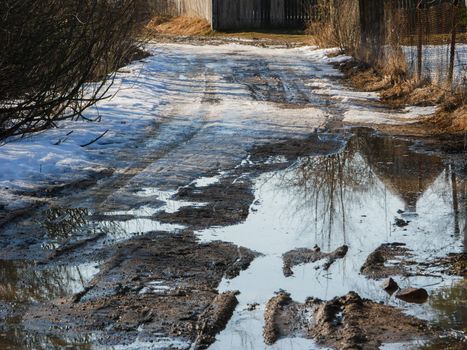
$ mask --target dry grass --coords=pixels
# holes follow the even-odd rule
[[[280,44],[303,45],[314,45],[313,38],[302,31],[276,31],[270,30],[262,32],[258,31],[254,32],[250,31],[246,32],[213,32],[208,22],[202,19],[183,16],[181,17],[155,16],[146,26],[144,34],[150,38],[156,37],[161,35],[176,36],[201,37],[205,37],[217,39],[228,38],[240,39],[261,40],[268,41]]]
[[[432,83],[428,80],[420,81],[416,79],[408,79],[394,80],[391,75],[384,75],[384,69],[372,67],[356,61],[350,61],[340,67],[353,86],[360,90],[368,91],[379,92],[382,102],[393,107],[403,107],[408,105],[425,106],[438,106],[436,113],[432,116],[419,123],[395,128],[385,126],[383,131],[405,134],[417,135],[421,136],[451,134],[462,135],[467,134],[467,93],[465,87],[459,89],[455,91]]]
[[[162,34],[184,36],[203,36],[212,35],[211,25],[204,19],[183,16],[170,18],[172,17],[155,16],[147,25],[146,28],[148,35],[155,34]]]
[[[312,35],[315,44],[321,47],[338,47],[343,51],[353,54],[359,40],[358,1],[336,0],[332,1],[326,0],[319,0],[316,10],[318,19],[310,23],[306,29],[306,33]]]
[[[265,32],[255,31],[253,32],[216,32],[215,36],[223,38],[237,38],[255,40],[263,40],[270,41],[276,43],[283,44],[306,45],[315,45],[312,37],[302,32],[294,31],[290,32],[276,31],[271,31]]]

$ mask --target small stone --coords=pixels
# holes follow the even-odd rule
[[[256,310],[259,305],[258,303],[251,303],[253,304],[249,304],[247,305],[247,309],[248,311],[252,311]]]
[[[391,294],[393,294],[399,287],[397,283],[391,278],[387,278],[383,283],[382,288],[387,292]]]
[[[403,219],[397,218],[395,220],[395,225],[399,227],[403,227],[408,226],[408,225],[410,222],[411,221],[407,221]]]
[[[423,303],[427,301],[428,297],[428,293],[425,289],[421,288],[407,288],[399,291],[396,295],[396,297],[404,301],[411,303]]]

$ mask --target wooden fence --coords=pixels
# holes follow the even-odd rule
[[[205,19],[212,24],[212,8],[213,0],[140,0],[147,2],[149,9],[159,15],[172,16],[188,16],[201,18]]]
[[[212,25],[214,30],[234,30],[257,29],[271,29],[275,28],[302,29],[311,18],[310,10],[312,5],[316,3],[316,0],[216,0],[212,0],[213,11],[212,20]]]

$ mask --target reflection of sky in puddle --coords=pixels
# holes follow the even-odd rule
[[[414,260],[427,261],[462,249],[462,238],[459,233],[466,224],[462,213],[454,216],[452,188],[464,186],[435,157],[413,154],[404,144],[383,140],[385,151],[380,149],[381,144],[361,144],[358,138],[344,153],[329,157],[305,158],[292,169],[262,176],[256,182],[256,196],[259,204],[254,205],[245,223],[230,227],[209,229],[198,233],[202,241],[220,240],[231,242],[265,254],[253,262],[250,268],[231,281],[223,280],[220,290],[240,290],[240,304],[227,328],[218,338],[212,349],[265,349],[262,338],[263,311],[242,311],[248,303],[257,303],[264,305],[280,289],[287,290],[296,301],[303,301],[310,296],[328,300],[355,290],[363,297],[403,307],[408,313],[435,320],[440,314],[428,304],[420,305],[407,304],[387,295],[381,288],[381,282],[368,279],[358,273],[369,254],[384,242],[403,242],[414,251]],[[311,248],[316,244],[326,251],[331,251],[344,244],[350,245],[345,259],[337,260],[327,272],[320,268],[325,261],[294,267],[294,277],[286,278],[282,272],[282,254],[290,250],[303,247]],[[394,277],[401,287],[425,287],[431,294],[435,290],[451,284],[455,278],[445,277]],[[401,217],[401,210],[418,214],[403,218],[410,221],[408,226],[401,228],[394,225],[396,217]],[[301,348],[290,339],[290,346],[276,347],[282,349]]]
[[[156,188],[145,188],[136,195],[143,197],[154,197],[161,201],[163,201],[165,204],[158,208],[154,209],[146,207],[142,208],[143,213],[139,214],[142,209],[132,210],[125,212],[137,216],[143,216],[147,213],[152,210],[152,213],[145,215],[152,215],[158,212],[164,211],[168,213],[175,213],[183,207],[192,206],[197,207],[201,207],[206,205],[205,203],[191,202],[171,199],[178,191],[161,191]],[[202,178],[198,180],[203,184],[204,179],[211,179],[209,178]],[[204,186],[207,186],[211,183],[209,183]]]
[[[135,236],[150,232],[159,231],[174,232],[185,227],[181,225],[160,223],[160,222],[151,218],[151,216],[158,212],[158,209],[147,207],[144,207],[132,210],[124,211],[106,212],[103,216],[104,219],[107,215],[110,219],[97,222],[97,225],[104,231],[109,242],[117,242],[125,240]],[[118,217],[121,216],[128,216],[132,218],[124,220],[115,220],[114,217]]]
[[[164,337],[155,340],[151,338],[151,341],[145,341],[138,339],[134,342],[130,344],[126,345],[120,345],[112,347],[106,347],[107,349],[118,350],[138,350],[142,349],[149,350],[175,349],[190,349],[192,345],[188,342],[181,340]],[[97,347],[94,349],[103,349],[98,347]]]
[[[162,206],[155,208],[149,206],[145,206],[135,209],[120,211],[115,211],[107,212],[102,215],[104,219],[98,223],[108,234],[109,238],[113,241],[119,241],[131,238],[132,236],[155,231],[175,232],[186,227],[182,225],[161,223],[153,218],[154,215],[161,212],[174,213],[178,211],[182,208],[188,206],[202,207],[206,204],[175,200],[172,198],[176,191],[161,191],[156,188],[145,188],[136,193],[137,196],[151,198],[164,202]],[[117,217],[124,217],[124,220],[118,220]],[[107,215],[110,220],[104,220]]]

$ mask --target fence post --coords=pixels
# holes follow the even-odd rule
[[[454,0],[452,6],[452,24],[451,39],[450,56],[449,69],[448,78],[448,82],[451,86],[452,85],[454,73],[455,58],[456,50],[456,43],[457,27],[458,15],[457,17],[458,11],[458,6],[457,8],[458,2],[458,0]]]

